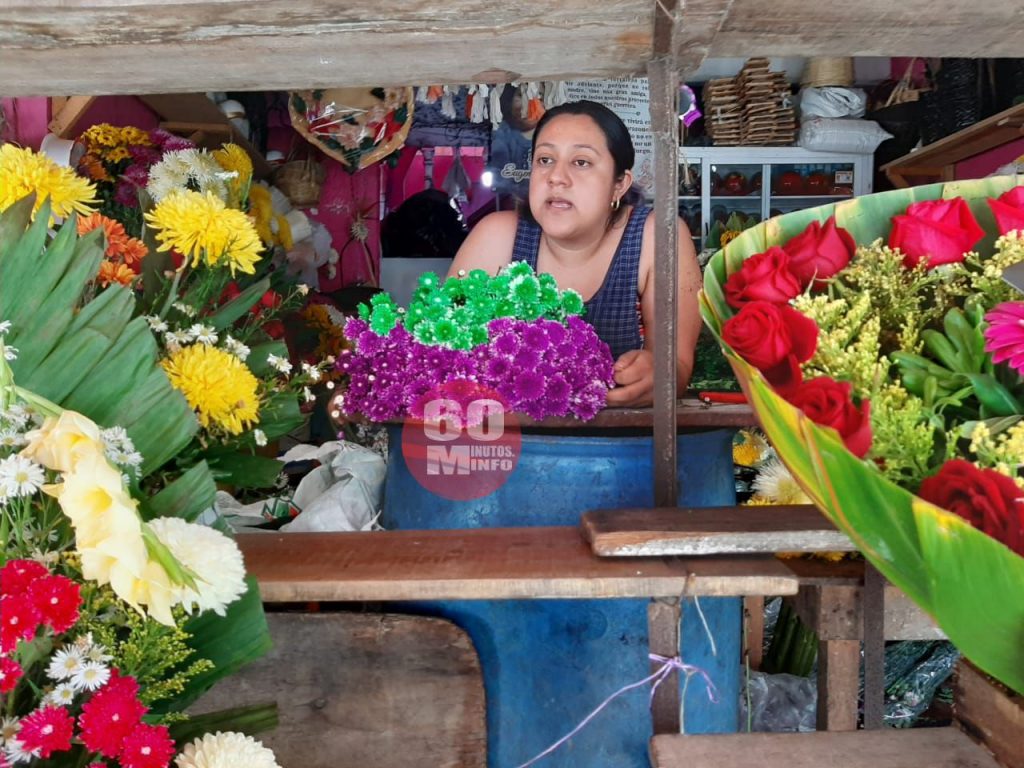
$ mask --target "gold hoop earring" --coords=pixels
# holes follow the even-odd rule
[[[621,203],[621,198],[614,198],[611,204],[612,211],[618,211],[620,207]]]

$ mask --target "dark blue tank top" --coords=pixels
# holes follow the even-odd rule
[[[621,239],[601,286],[592,298],[585,303],[584,318],[593,325],[599,337],[609,345],[614,360],[627,351],[643,347],[638,291],[639,264],[644,225],[651,209],[647,206],[634,206]],[[512,257],[512,261],[525,261],[536,271],[542,232],[539,225],[519,217]]]

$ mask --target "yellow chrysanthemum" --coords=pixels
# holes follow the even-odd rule
[[[85,214],[91,213],[92,207],[97,201],[93,184],[86,179],[75,174],[73,170],[58,165],[46,156],[8,144],[0,146],[0,212],[31,193],[36,193],[33,216],[47,197],[51,202],[51,225],[54,216],[67,217],[73,212]]]
[[[233,275],[236,270],[251,274],[255,272],[255,264],[262,256],[262,244],[251,219],[242,211],[225,207],[225,203],[210,191],[205,194],[193,191],[179,190],[168,195],[146,216],[146,220],[156,231],[156,239],[161,242],[160,251],[177,250],[196,267],[201,261],[211,266],[227,263]]]
[[[268,245],[273,245],[273,234],[270,227],[270,222],[273,215],[271,194],[268,189],[257,183],[250,188],[250,214],[253,218],[257,232],[262,242]]]
[[[278,228],[278,241],[285,251],[290,251],[294,247],[294,243],[290,224],[284,215],[275,216]]]
[[[218,164],[226,171],[235,175],[226,181],[229,193],[229,200],[234,207],[243,207],[248,197],[253,174],[253,164],[247,152],[239,145],[232,143],[228,143],[212,153]]]
[[[183,394],[191,407],[195,410],[201,425],[207,428],[214,426],[235,435],[239,434],[257,422],[259,405],[257,392],[258,381],[240,359],[224,351],[206,344],[196,344],[179,349],[161,363],[173,386]]]

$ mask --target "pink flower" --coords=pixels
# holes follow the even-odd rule
[[[3,596],[0,600],[0,653],[9,653],[15,649],[19,640],[28,640],[34,637],[40,622],[40,615],[33,602],[27,595],[19,594]]]
[[[1024,186],[1018,186],[1006,192],[996,199],[991,198],[987,201],[992,211],[1000,233],[1004,235],[1011,231],[1016,231],[1024,233]]]
[[[7,693],[14,690],[23,673],[21,666],[13,659],[8,657],[0,658],[0,693]]]
[[[43,758],[48,758],[52,753],[69,750],[73,733],[74,719],[63,707],[46,706],[21,719],[17,737],[26,751],[36,753]]]
[[[44,623],[48,624],[58,634],[66,632],[78,621],[81,601],[79,585],[66,577],[57,574],[36,580],[29,588],[29,594]]]
[[[174,752],[174,743],[170,737],[166,726],[162,726],[142,724],[135,728],[124,740],[119,758],[122,768],[166,768]]]
[[[142,717],[148,709],[138,700],[138,685],[135,679],[129,676],[121,677],[116,670],[112,670],[110,679],[82,708],[78,721],[82,741],[91,752],[98,752],[108,758],[117,758],[127,736],[140,725]]]
[[[39,561],[18,559],[8,561],[0,571],[0,595],[11,595],[22,594],[27,591],[30,584],[39,578],[49,575],[49,571]]]
[[[985,234],[977,222],[969,206],[962,197],[949,199],[920,201],[910,204],[903,215],[893,216],[889,244],[890,248],[900,250],[904,257],[904,267],[913,268],[923,261],[928,270],[943,264],[962,262],[965,255]]]
[[[998,305],[984,316],[988,326],[984,333],[986,341],[985,350],[991,354],[994,363],[1006,362],[1020,374],[1024,375],[1024,302],[1006,302]]]

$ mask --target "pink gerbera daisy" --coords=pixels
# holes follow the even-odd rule
[[[53,752],[70,750],[74,723],[74,719],[63,707],[47,706],[33,712],[22,719],[17,737],[26,751],[47,759]]]
[[[1024,302],[1006,302],[998,305],[984,316],[989,327],[984,331],[986,342],[985,350],[991,354],[994,363],[1006,362],[1020,374],[1024,374]]]

